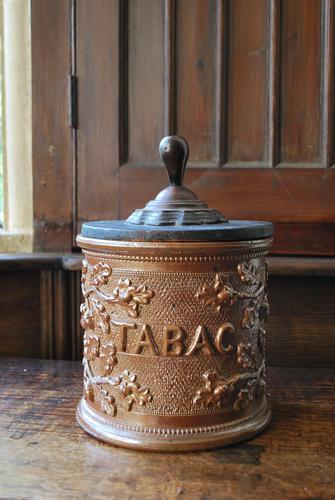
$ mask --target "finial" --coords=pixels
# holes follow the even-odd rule
[[[160,156],[166,167],[170,181],[170,184],[176,186],[181,186],[183,182],[184,173],[189,153],[189,147],[187,141],[181,136],[174,135],[165,137],[161,141],[159,147]]]
[[[189,189],[182,185],[185,168],[188,157],[189,149],[187,142],[183,137],[174,135],[165,137],[161,141],[159,147],[160,156],[166,167],[171,185],[165,188],[157,195],[155,199],[148,202],[144,208],[135,210],[126,221],[132,224],[152,226],[183,226],[217,224],[228,221],[218,210],[208,208],[207,204],[202,201]]]

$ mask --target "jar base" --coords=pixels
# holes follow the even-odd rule
[[[79,403],[76,414],[79,425],[90,435],[102,441],[118,446],[148,451],[170,452],[179,451],[190,451],[211,449],[228,445],[250,438],[263,430],[269,423],[271,419],[271,407],[268,399],[264,397],[261,407],[253,414],[244,417],[238,420],[221,424],[198,427],[173,428],[156,427],[140,425],[128,424],[115,418],[106,417],[96,411],[83,397]]]

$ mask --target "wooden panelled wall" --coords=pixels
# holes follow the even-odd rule
[[[76,63],[79,86],[79,116],[77,160],[78,172],[77,230],[83,220],[126,216],[135,208],[141,206],[167,182],[160,166],[157,145],[164,134],[180,133],[189,140],[191,151],[186,184],[212,205],[220,209],[230,218],[252,218],[276,221],[276,236],[273,253],[335,255],[335,171],[332,167],[334,160],[334,2],[330,0],[191,0],[133,0],[118,2],[81,0],[77,5]]]
[[[273,253],[309,255],[335,255],[335,199],[334,27],[334,0],[95,0],[32,0],[33,54],[33,76],[34,122],[38,128],[33,143],[35,166],[35,248],[44,251],[71,250],[82,221],[90,219],[124,218],[136,207],[142,206],[166,184],[166,178],[158,157],[158,144],[162,135],[176,133],[184,135],[190,143],[191,152],[186,184],[212,205],[222,210],[227,217],[272,220],[277,225]],[[68,126],[69,96],[67,90],[67,75],[75,74],[78,84],[78,121],[76,130]]]
[[[134,208],[142,206],[167,183],[158,155],[158,142],[163,135],[177,133],[186,136],[191,146],[190,164],[185,183],[214,207],[221,209],[227,217],[271,220],[275,222],[275,242],[272,253],[286,256],[279,264],[270,263],[270,289],[272,308],[268,330],[268,360],[271,365],[332,366],[335,341],[333,330],[335,309],[334,260],[325,258],[335,256],[335,121],[334,82],[335,0],[32,0],[33,173],[34,177],[34,247],[38,252],[58,252],[58,256],[44,254],[27,260],[0,263],[0,299],[1,315],[0,355],[63,358],[80,358],[82,335],[79,325],[80,284],[78,259],[74,268],[64,264],[64,252],[78,252],[74,238],[84,220],[126,217]],[[69,74],[79,86],[70,99]],[[69,111],[72,107],[76,115],[71,127]],[[300,260],[290,259],[289,255],[300,255]]]
[[[79,308],[82,300],[80,286],[80,271],[70,270],[71,266],[66,263],[72,260],[61,254],[34,254],[32,255],[0,255],[0,356],[55,359],[81,359],[83,348],[83,332],[80,326]],[[77,261],[76,269],[80,269]]]

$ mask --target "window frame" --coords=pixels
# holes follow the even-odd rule
[[[24,0],[15,3],[9,0],[0,0],[1,20],[1,25],[2,103],[2,112],[4,199],[4,217],[3,226],[0,230],[0,252],[31,252],[33,239],[33,205],[32,182],[32,129],[31,108],[32,104],[31,93],[31,29],[30,0]]]

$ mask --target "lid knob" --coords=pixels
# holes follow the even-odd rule
[[[127,219],[128,223],[145,226],[186,226],[216,224],[228,221],[223,214],[217,210],[208,208],[207,204],[200,200],[193,192],[182,185],[185,170],[189,152],[189,148],[187,142],[182,136],[165,136],[161,141],[159,147],[160,156],[166,167],[170,181],[170,185],[161,191],[154,200],[149,201],[144,208],[135,210]]]
[[[167,170],[171,186],[181,186],[183,183],[183,179],[189,152],[189,147],[187,141],[183,137],[174,135],[165,137],[161,141],[159,147],[160,156]]]

